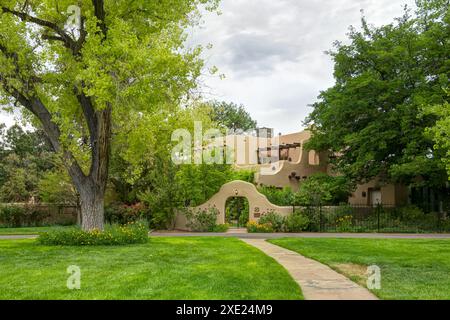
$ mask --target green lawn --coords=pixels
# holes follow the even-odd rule
[[[0,299],[232,299],[302,299],[301,290],[284,268],[258,250],[237,239],[221,238],[199,238],[151,238],[148,244],[118,247],[52,247],[40,246],[33,240],[0,240]],[[81,290],[68,290],[65,284],[69,275],[65,272],[69,265],[78,265],[81,269]]]
[[[294,251],[321,262],[344,274],[353,280],[365,285],[367,276],[363,274],[369,265],[377,265],[381,268],[382,284],[381,290],[372,290],[381,299],[450,299],[450,240],[430,240],[368,239],[276,239],[269,242]]]
[[[76,226],[48,226],[46,227],[30,227],[10,228],[6,228],[0,227],[0,235],[24,235],[37,234],[50,231],[65,230],[69,229],[76,228]]]

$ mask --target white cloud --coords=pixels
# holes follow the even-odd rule
[[[402,15],[404,3],[414,7],[414,0],[276,0],[222,0],[221,9],[223,15],[207,14],[204,18],[205,22],[201,29],[195,31],[192,42],[203,44],[212,43],[214,47],[205,54],[209,66],[217,66],[226,76],[225,80],[208,77],[203,80],[208,88],[209,97],[243,104],[261,126],[275,127],[276,132],[290,133],[300,130],[304,119],[310,111],[307,106],[315,101],[320,91],[333,85],[333,63],[324,52],[332,48],[332,43],[336,40],[345,41],[349,25],[360,26],[362,9],[370,24],[378,25],[389,23],[395,18]]]

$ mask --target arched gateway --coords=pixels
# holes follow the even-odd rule
[[[287,216],[293,212],[293,207],[283,207],[277,206],[269,202],[265,195],[260,193],[253,184],[242,181],[233,181],[222,186],[219,192],[212,197],[209,201],[202,205],[191,209],[195,210],[205,210],[211,208],[216,208],[219,212],[217,220],[217,224],[225,224],[225,208],[227,200],[232,197],[246,197],[249,203],[249,219],[257,221],[260,217],[269,212],[275,212],[282,216]],[[181,230],[186,230],[186,219],[183,213],[177,215],[175,223],[175,228]]]

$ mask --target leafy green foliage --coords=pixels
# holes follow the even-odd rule
[[[251,170],[246,170],[238,169],[240,170],[233,171],[231,174],[230,181],[238,180],[247,182],[252,183],[254,183],[255,179],[255,171]]]
[[[442,153],[441,159],[446,167],[449,179],[450,179],[450,104],[447,100],[443,105],[428,106],[424,108],[426,113],[436,115],[438,119],[433,127],[427,129],[427,133],[431,135],[434,140],[436,144],[434,149],[440,150]],[[450,89],[447,89],[448,96],[450,96]]]
[[[214,164],[215,165],[202,164],[200,165],[185,165],[181,166],[180,171],[177,173],[176,180],[179,184],[181,189],[181,197],[188,206],[195,206],[203,204],[219,191],[222,185],[230,181],[230,177],[232,174],[232,169],[230,165]]]
[[[40,195],[39,186],[40,182],[47,174],[51,174],[55,168],[55,157],[50,150],[50,146],[47,141],[42,130],[28,131],[24,131],[19,125],[15,125],[7,129],[0,130],[0,201],[9,202],[24,202],[29,201],[32,196],[37,201]]]
[[[282,189],[280,189],[273,187],[264,186],[259,188],[258,187],[258,191],[266,196],[269,201],[274,204],[280,206],[293,206],[295,203],[295,195],[291,188],[287,187]]]
[[[425,133],[426,127],[434,127],[437,117],[429,114],[422,114],[421,110],[423,105],[442,105],[446,99],[445,89],[449,83],[450,66],[448,57],[450,33],[450,12],[448,1],[435,0],[431,1],[418,1],[418,10],[413,17],[408,10],[394,23],[376,28],[372,27],[363,19],[362,30],[351,29],[349,33],[350,44],[336,43],[335,50],[330,53],[334,60],[336,85],[321,93],[319,102],[313,104],[314,110],[307,120],[314,134],[307,147],[316,150],[326,150],[337,156],[331,161],[336,170],[351,178],[353,182],[361,182],[370,180],[375,177],[407,183],[415,181],[417,176],[421,176],[424,183],[430,185],[441,185],[448,180],[441,161],[442,152],[433,148],[434,143]]]
[[[301,211],[297,211],[292,214],[286,217],[284,223],[284,228],[283,226],[284,231],[288,232],[297,233],[305,231],[308,229],[310,222],[308,217]]]
[[[58,170],[56,169],[51,171],[47,171],[40,180],[38,186],[39,196],[42,201],[46,203],[77,205],[77,193],[75,189],[69,176],[65,170],[62,169]]]
[[[217,192],[223,184],[232,180],[236,177],[247,179],[254,176],[252,172],[234,172],[230,165],[220,164],[206,165],[208,164],[197,165],[192,163],[177,165],[173,163],[171,151],[178,141],[171,141],[172,132],[177,129],[187,130],[194,137],[194,121],[202,121],[203,131],[215,127],[209,116],[209,109],[201,105],[194,105],[182,110],[175,110],[169,114],[146,115],[141,118],[136,129],[131,127],[128,135],[118,138],[113,145],[113,157],[111,167],[111,185],[118,197],[116,201],[132,204],[142,202],[148,206],[151,218],[151,226],[158,229],[172,228],[175,215],[178,208],[201,205]]]
[[[309,177],[306,181],[301,184],[299,191],[295,195],[295,201],[301,205],[308,206],[314,205],[315,206],[330,204],[338,204],[342,202],[347,202],[349,196],[351,192],[352,187],[344,176],[331,176],[320,173]]]
[[[226,233],[229,229],[229,224],[219,224],[221,225],[217,225],[213,227],[212,232],[217,233]]]
[[[123,225],[132,222],[143,220],[149,221],[150,220],[148,208],[144,205],[139,203],[134,205],[116,204],[112,204],[108,205],[105,209],[105,221],[110,224],[119,224]]]

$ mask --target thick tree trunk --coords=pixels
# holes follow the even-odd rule
[[[96,229],[99,230],[103,230],[104,226],[104,197],[103,193],[99,193],[95,188],[85,187],[85,192],[80,194],[81,210],[82,221],[81,222],[81,226],[83,230],[88,231]]]
[[[91,136],[91,143],[92,153],[91,166],[89,175],[83,176],[80,180],[76,175],[71,174],[74,183],[80,195],[81,213],[81,225],[83,230],[90,231],[95,229],[100,230],[104,230],[104,198],[108,177],[108,170],[110,154],[111,126],[111,107],[106,108],[108,109],[96,111],[94,120],[92,121]]]

